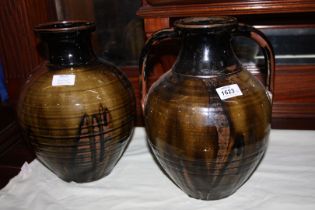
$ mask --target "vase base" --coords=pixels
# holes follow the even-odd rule
[[[56,175],[59,177],[59,178],[66,182],[84,183],[87,183],[96,181],[101,179],[107,176],[112,172],[110,171],[108,171],[101,175],[96,176],[94,175],[87,176],[83,177],[64,177]]]
[[[189,197],[196,199],[208,201],[214,200],[218,200],[226,198],[232,195],[235,191],[231,192],[217,193],[211,193],[197,192],[192,195],[193,194],[188,194]]]

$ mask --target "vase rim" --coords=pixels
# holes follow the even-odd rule
[[[235,17],[227,16],[215,16],[211,17],[190,17],[177,20],[174,24],[176,28],[191,29],[205,29],[223,27],[232,26],[237,24],[238,22],[236,18]]]
[[[64,20],[62,21],[56,21],[40,24],[34,27],[34,31],[36,32],[43,33],[58,33],[71,32],[78,31],[89,30],[94,31],[96,27],[94,22],[82,20]]]

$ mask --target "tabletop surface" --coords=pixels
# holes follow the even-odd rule
[[[203,201],[190,198],[170,181],[159,168],[148,148],[146,141],[144,128],[136,128],[135,133],[127,150],[110,175],[94,182],[81,184],[64,182],[46,168],[39,162],[35,160],[29,164],[25,163],[20,173],[10,181],[8,185],[0,191],[0,210],[20,210],[24,209],[41,210],[92,210],[96,209],[117,210],[158,210],[169,209],[192,210],[231,209],[235,210],[239,209],[284,210],[315,210],[315,131],[277,130],[272,130],[269,141],[269,145],[266,155],[261,164],[250,179],[235,193],[227,198],[215,201]]]

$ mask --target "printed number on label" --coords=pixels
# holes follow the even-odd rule
[[[216,89],[216,91],[218,94],[221,100],[223,100],[234,97],[243,95],[238,85],[236,84],[231,84],[233,85],[229,85],[221,87]]]
[[[75,83],[75,75],[54,75],[53,78],[52,82],[52,86],[73,86]]]

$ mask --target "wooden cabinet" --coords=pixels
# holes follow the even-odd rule
[[[4,68],[5,77],[5,81],[8,91],[11,105],[7,104],[0,104],[0,188],[4,186],[12,176],[16,175],[25,161],[30,161],[34,158],[34,154],[27,149],[26,143],[22,141],[21,134],[16,122],[12,104],[15,104],[24,83],[33,70],[42,60],[38,49],[38,41],[33,31],[33,27],[40,23],[55,19],[54,0],[0,0],[0,26],[1,30],[0,39],[0,61]]]
[[[147,18],[148,17],[154,18],[155,17],[169,17],[198,16],[221,15],[243,15],[250,14],[248,15],[265,14],[294,13],[300,12],[301,13],[310,12],[314,12],[315,8],[315,2],[312,0],[199,0],[193,2],[202,2],[202,4],[187,4],[185,0],[173,0],[171,4],[164,3],[163,5],[157,6],[151,6],[144,0],[143,1],[143,7],[139,10],[138,14],[143,17]],[[177,2],[184,2],[181,4],[173,4]]]
[[[42,60],[38,50],[38,41],[33,31],[33,27],[38,24],[54,19],[55,15],[54,4],[54,0],[0,0],[0,26],[1,30],[0,41],[0,61],[3,65],[5,72],[6,84],[8,88],[11,103],[16,103],[21,88],[26,79],[32,71]]]
[[[143,5],[138,11],[138,15],[144,18],[144,25],[146,36],[149,37],[155,32],[161,29],[171,27],[174,20],[184,17],[195,16],[229,15],[236,16],[240,22],[250,24],[262,29],[272,29],[275,31],[284,30],[280,33],[285,33],[289,29],[297,29],[298,32],[302,29],[315,29],[315,1],[311,0],[262,0],[258,1],[248,0],[201,0],[199,4],[191,4],[192,1],[168,0],[158,2],[151,0],[154,5],[150,5],[144,0]],[[273,128],[308,129],[315,129],[315,62],[310,62],[304,63],[298,62],[283,63],[276,61],[276,67],[274,81],[273,124]],[[169,68],[176,57],[176,53],[168,57],[160,52],[164,50],[157,50],[157,57],[162,56],[157,63],[155,68],[162,73]],[[288,42],[283,44],[294,47],[294,40],[305,39],[297,33],[295,38],[290,38]],[[307,43],[306,41],[305,46],[310,45],[315,46],[315,43]],[[313,49],[314,54],[307,55],[312,57],[315,53],[315,48]],[[170,52],[167,49],[163,52]],[[170,47],[170,44],[165,47]]]

